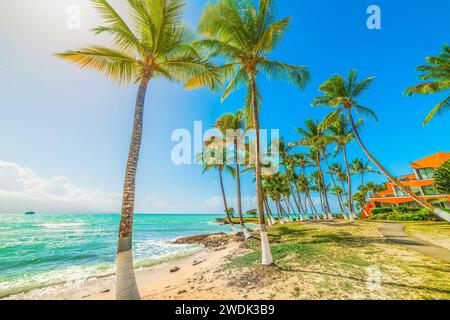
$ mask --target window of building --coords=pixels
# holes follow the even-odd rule
[[[422,196],[422,191],[421,187],[411,187],[411,191],[417,195],[420,196]]]
[[[432,168],[428,168],[424,169],[418,169],[417,172],[418,176],[420,180],[431,179],[435,178],[434,177],[435,170]]]
[[[428,185],[430,186],[426,186],[422,187],[424,194],[424,195],[428,196],[435,195],[439,195],[439,194],[435,189],[433,186],[434,185]]]
[[[410,196],[407,193],[402,190],[397,186],[394,187],[396,195],[399,197],[405,197]]]

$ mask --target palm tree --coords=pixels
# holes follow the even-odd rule
[[[241,158],[239,154],[245,147],[243,140],[246,131],[245,120],[246,120],[244,112],[239,110],[235,114],[229,113],[222,116],[217,120],[215,126],[226,138],[226,143],[231,143],[233,148],[235,168],[235,175],[237,190],[237,201],[238,215],[241,227],[246,236],[251,235],[246,228],[244,223],[242,205],[241,189],[240,168]]]
[[[148,85],[151,80],[162,78],[172,81],[190,81],[208,85],[213,88],[220,84],[218,76],[212,65],[195,50],[190,41],[194,40],[191,32],[184,26],[182,19],[185,5],[184,0],[169,0],[165,1],[151,0],[129,0],[132,22],[129,26],[125,21],[106,0],[90,0],[104,20],[104,25],[94,29],[95,34],[107,33],[112,36],[113,43],[111,47],[96,45],[79,50],[73,50],[55,55],[85,68],[90,68],[104,74],[109,78],[125,84],[132,82],[140,83],[135,106],[135,113],[132,136],[126,170],[119,233],[116,269],[116,299],[140,299],[134,275],[132,252],[132,230],[135,199],[135,181],[142,137],[144,104]]]
[[[333,190],[337,190],[338,186],[334,177],[334,175],[331,167],[329,163],[327,158],[327,154],[326,150],[323,150],[324,154],[323,159],[324,157],[325,163],[326,167],[327,165],[328,174],[330,177],[331,182],[333,185]],[[339,207],[340,209],[341,207],[342,214],[344,217],[344,219],[347,219],[347,213],[345,209],[344,203],[342,200],[342,193],[336,192],[336,198],[338,199]]]
[[[324,148],[327,142],[327,138],[325,135],[319,122],[311,119],[305,120],[305,128],[296,128],[297,132],[301,135],[301,139],[297,142],[291,144],[291,146],[307,146],[311,151],[307,154],[316,165],[318,172],[318,179],[320,180],[318,184],[320,197],[323,198],[323,206],[324,212],[330,220],[334,218],[331,212],[327,194],[326,188],[321,188],[322,186],[326,186],[323,170],[321,165]]]
[[[217,170],[219,177],[219,181],[224,208],[224,210],[228,222],[233,228],[234,224],[232,218],[232,214],[234,213],[234,209],[228,206],[228,204],[224,186],[223,177],[223,173],[227,172],[232,175],[234,175],[234,169],[230,166],[225,163],[224,159],[226,151],[222,146],[222,148],[213,142],[214,138],[205,142],[205,146],[206,150],[202,153],[197,156],[197,163],[202,163],[203,169],[203,174],[204,174],[212,170]]]
[[[381,173],[377,170],[374,170],[370,165],[370,161],[365,161],[362,159],[358,159],[358,158],[353,160],[350,166],[350,167],[354,174],[359,174],[361,178],[361,180],[360,191],[363,196],[361,199],[361,203],[363,210],[365,210],[365,206],[366,202],[365,202],[368,190],[366,190],[365,179],[364,179],[366,174],[369,173]]]
[[[440,193],[444,195],[449,195],[450,193],[450,160],[443,164],[436,170],[435,175],[435,189]]]
[[[427,82],[414,86],[406,90],[405,93],[410,96],[417,94],[434,94],[447,91],[450,89],[450,45],[445,44],[442,53],[436,57],[429,57],[426,59],[429,65],[418,67],[418,71],[423,73],[420,79]],[[425,126],[437,116],[439,116],[450,110],[450,95],[449,95],[433,109],[426,119],[423,126]]]
[[[342,151],[346,170],[346,178],[348,186],[348,203],[350,211],[350,220],[353,221],[356,216],[353,205],[352,196],[351,174],[350,169],[347,153],[347,145],[354,140],[354,136],[351,128],[349,119],[344,114],[340,114],[336,120],[336,121],[328,123],[322,123],[322,127],[327,130],[332,139],[336,145],[335,152],[336,155]],[[358,128],[362,123],[361,119],[356,124]],[[342,170],[340,170],[341,176],[342,178]]]
[[[290,192],[293,196],[296,207],[299,212],[300,220],[303,220],[301,213],[302,211],[302,207],[301,198],[297,199],[295,196],[294,189],[292,186],[292,183],[295,183],[295,174],[294,161],[293,156],[289,155],[291,148],[285,141],[283,138],[271,142],[271,146],[276,145],[279,149],[279,153],[286,172],[286,176],[290,190]]]
[[[198,29],[207,39],[196,43],[210,52],[212,57],[220,56],[225,62],[221,69],[224,76],[231,78],[222,97],[222,101],[226,99],[230,93],[242,86],[247,87],[246,111],[250,116],[252,126],[255,130],[256,146],[256,186],[260,228],[262,243],[262,265],[271,265],[273,261],[268,240],[263,205],[261,177],[261,154],[259,110],[262,99],[257,83],[257,77],[260,72],[264,72],[268,78],[287,80],[301,88],[305,86],[310,77],[306,67],[302,66],[295,66],[282,62],[270,60],[269,55],[280,41],[290,25],[290,18],[277,19],[275,12],[275,0],[260,0],[257,8],[252,0],[218,0],[209,2],[206,6],[200,20]],[[189,83],[189,87],[197,87],[198,83]]]
[[[350,71],[346,79],[340,75],[336,75],[331,78],[320,87],[320,91],[324,92],[322,96],[316,98],[312,106],[323,105],[335,108],[333,112],[329,114],[324,121],[324,125],[327,126],[336,121],[342,112],[347,112],[355,137],[363,151],[374,164],[396,185],[414,199],[417,203],[430,210],[443,219],[450,222],[450,214],[440,209],[433,206],[420,198],[387,170],[381,164],[368,150],[362,141],[357,128],[357,123],[354,119],[352,112],[353,111],[366,116],[370,116],[377,120],[375,113],[370,109],[359,104],[356,100],[364,91],[368,89],[375,79],[370,77],[358,82],[357,80],[358,72],[354,71]]]
[[[316,209],[312,200],[309,185],[310,187],[310,181],[307,174],[306,169],[309,167],[313,166],[313,162],[311,162],[309,158],[304,154],[299,153],[294,155],[296,165],[301,168],[301,173],[297,179],[299,188],[305,195],[305,208],[307,208],[307,202],[309,202],[312,211],[315,216],[319,216],[318,215],[317,209]],[[308,218],[308,216],[306,209],[306,214]]]

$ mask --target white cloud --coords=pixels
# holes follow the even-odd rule
[[[31,169],[12,163],[0,160],[0,212],[19,212],[31,210],[48,213],[70,213],[117,212],[120,207],[120,194],[86,189],[74,185],[69,178],[60,176],[59,177],[43,178],[34,173]]]
[[[13,163],[0,160],[0,213],[20,213],[32,210],[41,213],[120,213],[121,197],[120,192],[105,192],[98,190],[93,190],[75,185],[68,177],[60,176],[45,178],[38,175],[30,168]],[[148,195],[141,200],[137,199],[136,212],[147,213],[223,213],[223,201],[221,196],[212,197],[206,200],[200,198],[198,199],[182,200],[173,195],[169,198],[158,198]],[[242,203],[244,211],[256,208],[256,197],[242,197]],[[227,198],[228,206],[237,208],[237,198]]]

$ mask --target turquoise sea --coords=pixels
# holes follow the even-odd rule
[[[13,294],[64,283],[113,274],[115,259],[118,227],[120,216],[116,214],[54,215],[34,215],[0,214],[0,298]],[[176,245],[171,242],[179,237],[218,232],[230,232],[230,228],[214,223],[218,215],[136,215],[134,223],[134,239],[133,248],[136,267],[146,267],[179,257],[189,255],[201,249],[197,245]]]

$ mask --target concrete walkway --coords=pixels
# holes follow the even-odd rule
[[[395,243],[401,244],[408,248],[429,256],[446,261],[450,263],[450,250],[431,244],[419,239],[409,235],[404,231],[405,225],[398,223],[388,223],[381,226],[379,230],[382,235],[389,240]]]

